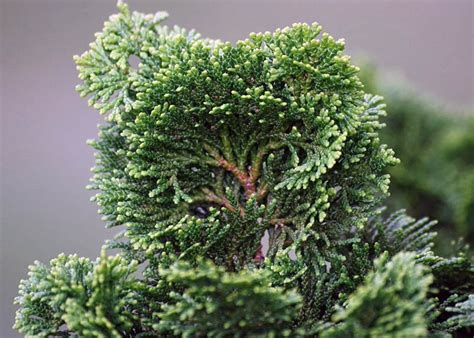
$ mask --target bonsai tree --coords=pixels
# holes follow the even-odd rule
[[[37,262],[30,269],[29,278],[21,282],[15,328],[27,336],[136,337],[181,336],[307,336],[338,337],[447,335],[468,330],[473,324],[474,296],[474,268],[462,254],[446,260],[430,251],[435,234],[430,231],[435,222],[410,218],[401,211],[386,216],[381,205],[388,192],[389,177],[384,170],[399,162],[378,137],[384,106],[382,98],[365,93],[357,74],[358,70],[343,53],[344,41],[335,41],[316,24],[299,24],[270,33],[250,34],[249,38],[234,45],[200,38],[195,32],[160,26],[166,14],[146,15],[130,11],[124,3],[118,3],[119,14],[112,16],[87,52],[75,59],[82,82],[77,89],[105,118],[97,140],[89,142],[97,151],[97,163],[90,188],[99,191],[95,198],[108,226],[123,228],[113,241],[108,242],[97,260],[61,255],[46,265]],[[108,256],[105,249],[120,249],[116,256]],[[132,58],[138,58],[139,66],[133,66]]]

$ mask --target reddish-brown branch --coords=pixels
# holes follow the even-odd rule
[[[217,160],[220,166],[234,175],[234,176],[239,182],[244,189],[245,192],[247,197],[248,197],[255,192],[256,188],[254,183],[251,179],[247,173],[239,169],[236,165],[229,162],[222,157],[221,157],[217,159]]]
[[[259,264],[263,262],[265,258],[265,257],[263,253],[263,247],[261,243],[260,246],[258,248],[254,258],[255,263]]]
[[[243,188],[247,198],[251,197],[256,191],[256,178],[252,177],[244,171],[240,170],[236,165],[231,163],[222,157],[219,157],[217,160],[220,166],[234,175],[234,177],[238,180],[240,184]]]
[[[268,194],[268,186],[269,185],[265,184],[261,186],[257,189],[257,197],[256,195],[257,201],[260,201],[264,199]]]
[[[269,143],[258,151],[253,161],[248,173],[245,171],[238,168],[238,166],[222,156],[219,151],[206,144],[203,146],[206,150],[216,161],[216,165],[231,173],[237,180],[244,190],[247,199],[256,193],[257,195],[257,200],[261,200],[268,194],[268,188],[266,185],[261,187],[257,190],[256,185],[261,173],[262,162],[269,151],[283,147],[282,143],[274,142],[276,143]]]
[[[249,175],[244,171],[239,169],[236,165],[219,154],[219,151],[210,146],[205,143],[204,147],[209,154],[216,160],[216,164],[220,167],[231,173],[238,181],[244,190],[247,197],[250,197],[256,190],[255,184],[255,180],[251,179]]]
[[[252,162],[252,165],[248,176],[251,183],[255,187],[257,181],[261,175],[261,170],[263,161],[267,154],[271,151],[282,147],[284,143],[274,142],[275,143],[270,142],[259,150],[256,155]],[[267,195],[268,191],[268,187],[265,185],[258,189],[257,194],[257,199],[261,200]]]
[[[237,210],[236,209],[230,202],[227,198],[223,196],[219,196],[209,189],[207,188],[203,188],[202,190],[204,193],[207,201],[211,203],[215,203],[224,207],[230,211],[232,212],[236,212]],[[241,207],[239,207],[239,211],[241,216],[245,216],[245,210]]]
[[[206,199],[209,202],[218,204],[224,207],[233,212],[237,211],[236,210],[227,198],[218,196],[213,192],[209,189],[205,188],[202,188],[203,192],[205,193]]]
[[[271,219],[269,222],[270,224],[275,225],[282,225],[286,223],[286,220],[283,218],[277,218],[275,219]]]

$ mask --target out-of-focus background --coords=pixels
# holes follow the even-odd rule
[[[269,31],[298,22],[318,22],[335,38],[345,38],[348,54],[369,56],[370,62],[360,59],[367,88],[387,96],[389,116],[387,121],[393,125],[382,137],[394,147],[404,162],[404,166],[394,170],[393,196],[389,204],[394,207],[406,204],[414,214],[428,214],[441,220],[440,232],[449,239],[462,235],[472,242],[474,222],[474,125],[472,116],[473,96],[473,2],[469,0],[330,1],[266,0],[152,0],[146,1],[128,1],[132,9],[145,12],[165,10],[170,13],[169,25],[178,24],[187,28],[194,28],[204,36],[233,42],[246,38],[251,31]],[[93,193],[85,190],[94,160],[93,151],[84,141],[97,135],[96,124],[102,120],[73,89],[78,82],[72,56],[84,52],[109,15],[116,12],[115,0],[0,0],[1,149],[0,298],[0,337],[18,337],[11,329],[16,308],[12,304],[20,277],[25,277],[28,265],[37,259],[46,262],[61,252],[96,257],[104,240],[113,236],[115,230],[105,230],[89,198]],[[439,250],[449,252],[442,242]],[[393,73],[404,80],[394,80]]]

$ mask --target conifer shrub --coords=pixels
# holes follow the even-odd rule
[[[387,216],[381,207],[390,181],[385,169],[398,163],[393,151],[379,141],[378,130],[384,126],[378,119],[385,114],[383,98],[365,93],[356,68],[344,54],[344,42],[321,32],[321,26],[300,24],[270,33],[250,34],[250,38],[233,44],[200,38],[196,32],[160,25],[166,14],[146,15],[130,11],[124,3],[118,3],[119,14],[112,16],[87,52],[75,59],[82,82],[77,89],[105,118],[97,140],[89,142],[97,151],[97,162],[90,188],[99,191],[94,198],[108,227],[121,227],[121,233],[108,243],[97,260],[61,255],[47,266],[37,262],[30,269],[29,278],[21,282],[15,328],[26,336],[137,337],[183,336],[309,336],[338,337],[446,335],[468,333],[472,324],[474,266],[462,255],[446,259],[432,253],[433,221],[412,219],[402,211]],[[120,249],[116,256],[107,256],[106,249]],[[138,67],[132,66],[131,57],[140,59]]]

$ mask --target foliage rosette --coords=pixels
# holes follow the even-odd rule
[[[364,94],[356,69],[343,54],[344,44],[322,33],[319,25],[297,24],[274,33],[251,34],[250,38],[235,45],[202,39],[180,30],[151,29],[152,24],[136,27],[139,22],[121,5],[122,15],[112,18],[89,51],[76,60],[83,83],[78,90],[85,95],[92,95],[94,104],[106,114],[111,106],[107,124],[102,127],[100,139],[91,143],[99,150],[92,187],[101,190],[96,198],[110,225],[124,225],[133,248],[154,257],[170,250],[175,254],[195,255],[197,251],[232,270],[238,270],[253,260],[265,230],[277,233],[275,242],[298,242],[297,238],[312,231],[329,234],[332,228],[364,225],[372,205],[380,195],[387,192],[389,178],[382,171],[396,161],[392,151],[380,144],[376,131],[381,127],[378,117],[384,113],[380,98]],[[133,52],[117,43],[106,43],[121,33],[120,42],[140,35],[145,28],[150,29],[150,38],[137,41]],[[120,88],[104,96],[98,88],[108,83],[116,84],[115,74],[121,70],[129,75]],[[137,69],[116,60],[128,59],[133,54],[141,59]],[[102,68],[102,64],[115,61],[117,69]],[[203,238],[203,233],[216,232],[211,238]]]

